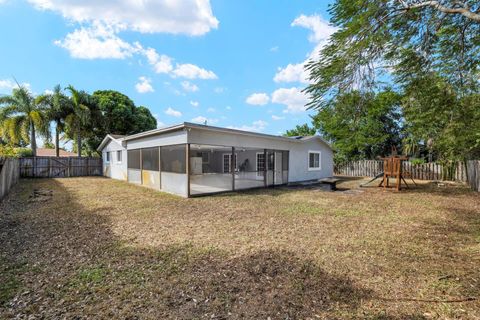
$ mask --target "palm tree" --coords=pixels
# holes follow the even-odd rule
[[[71,109],[68,115],[66,116],[65,121],[68,130],[71,136],[76,136],[77,152],[79,157],[81,156],[82,146],[82,139],[81,141],[82,129],[87,125],[90,115],[90,110],[88,106],[90,103],[90,96],[86,92],[77,90],[70,84],[66,89],[70,92],[71,96]]]
[[[21,141],[30,142],[33,155],[36,156],[36,128],[43,134],[47,134],[46,129],[46,118],[42,107],[25,87],[19,85],[18,88],[12,89],[12,95],[0,97],[0,111],[0,124],[2,128],[1,132],[7,140],[16,145]]]
[[[60,85],[56,85],[52,93],[41,95],[38,99],[39,103],[45,104],[48,108],[46,113],[49,121],[53,121],[55,124],[55,153],[58,158],[60,149],[59,147],[60,133],[65,131],[65,120],[68,115],[72,110],[67,96],[63,93]]]

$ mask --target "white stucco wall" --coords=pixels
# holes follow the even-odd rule
[[[103,167],[103,172],[105,176],[115,179],[122,180],[127,180],[127,153],[125,148],[118,142],[114,140],[110,140],[110,142],[106,145],[102,151]],[[122,157],[121,162],[117,161],[117,151],[122,151]],[[106,162],[107,157],[105,153],[110,152],[110,161]]]
[[[318,139],[313,139],[309,141],[293,144],[290,149],[289,168],[289,182],[296,182],[324,178],[333,176],[333,152],[330,147],[329,147]],[[309,170],[309,151],[320,151],[320,170]]]
[[[172,132],[164,133],[157,135],[149,136],[132,140],[127,140],[127,149],[129,150],[136,149],[153,147],[170,145],[183,144],[187,143],[187,135],[186,131],[182,130]]]
[[[185,197],[189,196],[188,195],[188,178],[187,174],[183,174],[167,172],[161,172],[161,179],[160,177],[161,185],[161,190],[166,192],[171,193]]]

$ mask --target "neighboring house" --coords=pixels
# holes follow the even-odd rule
[[[104,165],[104,175],[115,179],[124,180],[186,197],[205,194],[271,186],[298,182],[315,180],[333,176],[333,153],[331,147],[320,136],[298,137],[285,137],[189,123],[184,123],[177,125],[153,130],[128,136],[107,135],[97,150],[102,153]]]
[[[45,148],[37,148],[37,151],[36,156],[41,157],[39,156],[46,157],[55,157],[56,155],[55,149]],[[60,149],[59,152],[59,156],[62,157],[76,157],[77,155],[76,153],[70,152]]]

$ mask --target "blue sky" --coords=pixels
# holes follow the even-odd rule
[[[91,92],[101,89],[114,89],[126,94],[138,105],[146,105],[156,117],[160,126],[186,121],[203,122],[213,125],[278,134],[299,124],[310,122],[309,113],[303,106],[309,100],[301,91],[307,84],[302,64],[322,47],[335,29],[328,25],[328,1],[276,0],[266,1],[188,0],[106,1],[84,0],[0,0],[0,34],[2,41],[0,65],[0,94],[9,93],[14,84],[13,77],[22,83],[26,83],[34,93],[38,94],[53,88],[55,84],[68,85]]]

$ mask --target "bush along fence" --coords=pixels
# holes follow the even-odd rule
[[[403,163],[403,170],[411,173],[413,178],[417,180],[442,180],[468,182],[474,190],[479,190],[480,178],[480,160],[475,160],[471,161],[454,163],[451,165],[443,165],[436,163],[415,164],[409,161]],[[379,174],[383,171],[383,160],[360,160],[358,161],[352,161],[336,165],[334,170],[336,174],[357,177],[365,176],[373,177]]]
[[[102,158],[84,157],[25,157],[20,159],[20,176],[27,178],[45,178],[68,177],[91,176],[102,176]]]
[[[13,158],[4,158],[0,157],[0,200],[4,198],[8,193],[13,186],[18,182],[19,178],[19,159]]]

